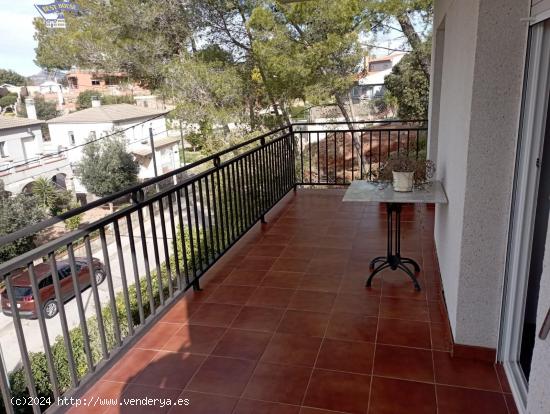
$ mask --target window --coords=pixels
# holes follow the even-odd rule
[[[72,131],[68,131],[69,141],[70,141],[70,145],[75,145],[75,139],[74,132]]]
[[[59,279],[62,280],[67,277],[71,275],[70,267],[69,266],[65,266],[58,269]]]
[[[99,86],[100,84],[100,80],[94,79],[91,80],[92,86]]]
[[[0,143],[0,157],[7,157],[7,155],[5,151],[5,143],[6,142],[2,141]]]
[[[48,276],[39,282],[39,289],[42,289],[53,284],[53,279],[51,275]]]

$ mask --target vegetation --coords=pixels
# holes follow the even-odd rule
[[[414,172],[414,184],[421,184],[426,182],[433,177],[435,170],[435,165],[432,161],[424,159],[417,159],[412,157],[408,157],[404,155],[392,155],[379,170],[377,179],[381,181],[392,181],[393,177],[393,172]]]
[[[82,160],[78,163],[76,174],[88,191],[100,197],[106,196],[122,190],[138,182],[139,164],[134,160],[133,156],[126,151],[126,145],[123,136],[119,134],[111,137],[100,140],[90,141],[83,148],[83,153]]]
[[[56,117],[60,115],[59,111],[57,109],[57,103],[54,101],[46,101],[43,95],[37,94],[36,93],[33,97],[36,111],[38,119],[43,120],[48,120]],[[21,104],[18,110],[22,117],[27,117],[27,111],[25,105]]]
[[[127,103],[131,104],[135,103],[134,98],[128,95],[120,96],[105,95],[95,91],[90,90],[81,92],[78,96],[76,104],[78,109],[84,109],[92,107],[92,97],[98,97],[101,103],[105,105],[114,104]]]
[[[2,110],[9,106],[13,105],[17,102],[18,96],[16,93],[8,93],[8,94],[0,98],[0,110]]]
[[[10,84],[16,86],[22,86],[26,85],[27,81],[25,77],[12,70],[0,69],[0,84]]]
[[[37,223],[43,220],[47,217],[47,211],[40,202],[37,197],[33,195],[21,194],[11,197],[4,189],[4,184],[0,180],[0,236],[4,236],[26,227]],[[35,247],[33,234],[9,244],[0,246],[0,263],[24,253]]]
[[[73,196],[71,192],[60,188],[56,188],[52,181],[44,177],[39,177],[33,182],[31,191],[32,193],[43,208],[47,210],[52,216],[57,215],[70,206]]]

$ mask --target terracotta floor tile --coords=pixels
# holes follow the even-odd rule
[[[427,302],[413,299],[411,299],[382,297],[380,305],[380,317],[387,318],[393,318],[411,320],[415,320],[427,322],[430,320],[429,316]]]
[[[124,389],[128,384],[124,382],[114,382],[101,380],[96,383],[82,397],[89,401],[95,398],[107,400],[110,399],[117,399],[121,397]],[[78,407],[74,406],[69,412],[76,414],[78,413],[95,414],[103,413],[108,408],[105,406],[80,406]]]
[[[173,389],[166,389],[155,387],[151,387],[138,384],[130,384],[124,391],[122,397],[124,399],[143,399],[147,398],[151,399],[155,398],[160,399],[170,399],[173,401],[177,399],[181,392],[181,390]],[[167,405],[164,406],[158,405],[144,405],[122,406],[117,406],[111,407],[105,412],[110,414],[119,413],[125,413],[149,414],[147,413],[158,414],[167,413],[171,407]]]
[[[241,399],[238,404],[233,414],[299,414],[299,407],[291,405],[262,401],[243,399]]]
[[[182,298],[169,309],[165,315],[161,318],[160,322],[175,323],[186,323],[192,315],[201,306],[201,302],[189,302],[186,298]]]
[[[197,324],[201,325],[225,327],[229,326],[238,315],[242,308],[241,306],[235,305],[211,303],[204,303],[190,319],[190,324]]]
[[[338,292],[340,284],[342,277],[338,276],[318,274],[311,274],[307,273],[302,277],[299,289],[303,290],[323,292]]]
[[[460,414],[464,413],[473,414],[484,414],[488,413],[495,414],[507,414],[508,412],[504,397],[500,392],[495,392],[476,390],[464,388],[436,385],[439,413],[444,414]]]
[[[182,324],[176,324],[159,322],[152,327],[136,345],[136,348],[156,350],[161,350],[170,338],[177,330],[183,326]]]
[[[321,274],[328,275],[342,275],[347,264],[348,259],[347,255],[342,257],[328,257],[328,258],[321,256],[318,257],[314,256],[311,260],[307,268],[307,273]]]
[[[432,356],[432,351],[430,350],[383,345],[377,345],[374,363],[373,375],[426,382],[434,383],[434,374]]]
[[[284,313],[284,310],[275,308],[244,306],[232,325],[232,328],[269,332],[273,332],[277,327]]]
[[[345,371],[354,373],[371,374],[372,370],[374,353],[374,344],[372,343],[335,340],[326,338],[323,342],[322,346],[315,365],[318,368],[340,371]]]
[[[166,343],[163,349],[168,351],[177,352],[186,352],[202,354],[209,354],[214,348],[225,332],[226,328],[195,325],[185,325],[177,330]]]
[[[240,358],[254,360],[258,360],[263,353],[271,337],[271,333],[231,329],[229,329],[217,345],[212,353],[213,355]]]
[[[232,272],[229,275],[223,282],[223,284],[228,285],[256,286],[259,286],[267,274],[267,270],[255,270],[237,269]]]
[[[126,382],[141,372],[155,356],[158,352],[151,350],[131,349],[107,372],[103,379],[113,381]]]
[[[280,256],[282,258],[294,258],[309,259],[313,257],[318,252],[316,248],[312,246],[304,246],[289,244],[284,249]]]
[[[368,405],[371,378],[367,375],[363,375],[314,369],[304,402],[306,406],[330,410],[336,410],[348,413],[354,413],[361,414],[366,413]]]
[[[507,394],[503,394],[505,399],[506,404],[508,409],[508,413],[511,414],[519,414],[515,401],[512,395],[513,394],[505,393]]]
[[[309,260],[302,258],[279,258],[273,265],[272,270],[276,271],[297,272],[305,272],[309,265]]]
[[[301,280],[303,276],[303,273],[290,272],[282,271],[270,271],[266,276],[262,282],[260,286],[279,288],[295,289],[299,287]]]
[[[429,322],[424,322],[403,320],[399,319],[394,319],[380,318],[379,321],[378,328],[377,343],[385,344],[406,346],[431,349]]]
[[[358,313],[369,316],[378,316],[380,303],[380,299],[374,295],[361,294],[339,293],[336,298],[333,310],[335,312],[339,312]]]
[[[512,392],[508,382],[506,374],[503,365],[499,363],[495,365],[497,376],[501,385],[501,391],[504,393],[510,393]]]
[[[251,256],[246,256],[240,263],[237,267],[238,269],[255,270],[268,270],[272,267],[275,262],[276,258],[271,257]]]
[[[300,410],[299,414],[329,414],[342,413],[331,410],[326,410],[308,407],[302,407]]]
[[[190,405],[184,406],[175,406],[170,409],[169,414],[231,414],[238,400],[236,398],[218,395],[187,391],[183,391],[179,398],[184,399],[188,399]]]
[[[278,365],[266,363],[259,363],[243,395],[245,398],[284,403],[291,404],[300,404],[306,391],[311,372],[311,368],[299,366],[283,365]]]
[[[250,306],[269,307],[282,308],[286,308],[290,302],[295,291],[292,289],[287,289],[264,287],[259,287],[253,294],[246,304]]]
[[[444,306],[441,302],[437,301],[429,301],[428,306],[430,321],[435,324],[448,324],[448,319],[445,313]]]
[[[493,364],[483,361],[459,358],[453,358],[450,353],[444,352],[434,351],[435,377],[438,384],[452,385],[492,391],[500,391],[500,386],[495,369]]]
[[[254,361],[230,358],[216,357],[212,356],[207,359],[187,386],[187,390],[202,392],[219,394],[236,397],[240,396],[251,376],[255,365]]]
[[[131,381],[133,383],[163,388],[172,388],[183,389],[206,358],[203,356],[189,354],[160,351],[156,355],[141,372],[136,375]]]
[[[337,293],[308,291],[304,290],[297,290],[294,295],[288,307],[289,309],[309,311],[325,313],[330,313],[332,309]]]
[[[276,244],[272,245],[266,244],[256,245],[248,251],[248,256],[256,256],[275,257],[279,257],[286,246]]]
[[[435,386],[431,384],[387,378],[375,377],[373,377],[369,414],[395,414],[399,413],[418,414],[437,414]]]
[[[321,344],[321,338],[310,337],[301,335],[287,334],[282,334],[276,333],[269,343],[261,359],[264,362],[293,365],[313,366]]]
[[[276,332],[283,333],[321,337],[324,336],[325,330],[327,326],[329,318],[328,314],[313,312],[291,310],[287,310]]]
[[[422,283],[422,279],[418,279],[422,289],[421,291],[415,290],[411,280],[404,272],[387,270],[381,272],[382,280],[382,296],[412,299],[426,300],[427,296],[426,288]]]
[[[344,275],[340,284],[339,291],[340,293],[344,293],[359,294],[357,293],[379,296],[381,295],[381,287],[382,285],[381,280],[377,279],[373,280],[371,287],[367,288],[365,285],[368,275],[364,276],[348,275]]]
[[[431,334],[432,346],[434,350],[446,351],[450,351],[452,348],[452,340],[449,326],[445,324],[435,324],[431,323],[430,326]]]
[[[374,342],[376,337],[377,323],[377,318],[358,314],[344,313],[332,313],[326,335],[327,337],[335,339],[359,341]]]
[[[206,301],[208,302],[226,304],[240,305],[244,305],[255,291],[256,287],[244,286],[220,285]]]

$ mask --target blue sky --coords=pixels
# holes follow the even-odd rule
[[[40,69],[34,63],[35,51],[36,43],[33,38],[34,30],[32,23],[34,17],[38,16],[38,11],[34,8],[34,4],[50,3],[49,1],[23,0],[0,0],[0,68],[10,69],[14,70],[23,75],[28,76],[37,73]]]

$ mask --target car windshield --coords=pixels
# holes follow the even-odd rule
[[[15,288],[14,286],[14,291],[15,299],[17,300],[21,299],[25,297],[32,296],[32,291],[31,287],[20,287],[16,286]]]

